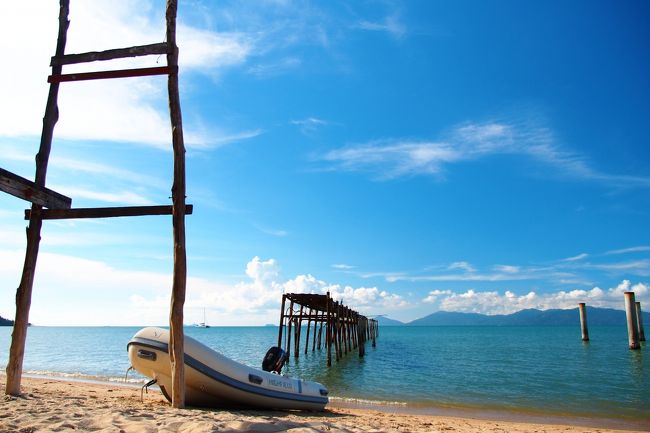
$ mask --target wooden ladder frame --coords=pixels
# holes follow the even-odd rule
[[[169,349],[172,377],[172,406],[179,408],[185,405],[183,309],[185,300],[187,272],[186,264],[185,215],[192,213],[192,205],[186,205],[185,164],[185,153],[178,83],[178,48],[176,44],[176,28],[177,0],[166,0],[166,42],[140,46],[79,54],[65,54],[70,0],[60,0],[58,37],[55,54],[51,60],[52,74],[47,78],[50,85],[36,165],[35,182],[30,181],[0,168],[0,190],[31,202],[31,209],[25,211],[25,218],[29,220],[25,258],[21,279],[16,296],[16,311],[8,363],[5,394],[20,395],[23,360],[34,277],[41,236],[42,221],[46,219],[77,218],[97,218],[144,215],[172,215],[174,250],[173,278],[170,311],[170,334]],[[71,199],[44,187],[55,124],[58,120],[58,91],[60,82],[168,74],[168,89],[174,163],[171,206],[151,206],[100,208],[71,208]],[[108,60],[119,58],[166,54],[167,66],[162,67],[70,74],[62,74],[62,66],[72,64]]]

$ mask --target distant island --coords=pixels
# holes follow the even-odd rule
[[[378,317],[380,326],[560,326],[575,325],[579,323],[579,317],[578,308],[570,309],[553,309],[547,310],[527,309],[506,315],[488,315],[476,313],[467,313],[439,311],[426,316],[406,323],[385,317]],[[587,319],[588,325],[626,325],[625,311],[607,308],[587,307]],[[650,324],[650,313],[642,312],[644,324]]]
[[[6,319],[1,316],[0,317],[0,326],[13,326],[14,322],[12,320]]]

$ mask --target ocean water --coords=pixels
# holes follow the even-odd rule
[[[291,358],[285,373],[326,384],[335,399],[418,408],[464,408],[548,415],[650,420],[650,355],[647,344],[638,351],[629,351],[625,327],[590,327],[590,343],[581,342],[579,326],[571,327],[381,327],[376,347],[366,344],[366,356],[361,358],[353,351],[327,369],[325,351],[304,353],[304,331],[300,359]],[[29,327],[24,365],[24,373],[85,379],[122,381],[129,364],[125,345],[139,328],[119,327]],[[207,329],[187,327],[186,334],[240,362],[259,368],[267,348],[276,344],[278,327],[214,327]],[[7,362],[11,327],[0,327],[0,366],[3,372]],[[131,372],[130,381],[144,383],[143,377]]]

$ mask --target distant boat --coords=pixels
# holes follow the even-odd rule
[[[195,327],[204,328],[210,328],[209,324],[208,326],[206,320],[205,307],[203,310],[204,319],[203,322],[198,323],[194,325]]]

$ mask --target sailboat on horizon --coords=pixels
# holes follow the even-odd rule
[[[200,322],[194,325],[195,327],[204,328],[210,328],[209,324],[208,326],[206,320],[206,316],[205,307],[203,310],[203,322]]]

